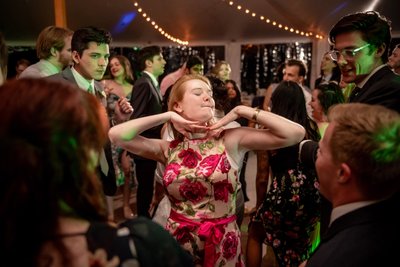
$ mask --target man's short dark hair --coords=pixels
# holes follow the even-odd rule
[[[87,49],[88,47],[88,43],[90,42],[94,42],[98,44],[110,44],[112,40],[111,33],[107,30],[95,27],[85,27],[87,28],[82,28],[75,31],[72,37],[71,44],[71,50],[73,51],[77,51],[77,52],[81,57],[83,52],[83,51]]]
[[[146,66],[146,60],[151,60],[152,62],[153,57],[162,53],[162,51],[161,47],[157,46],[148,46],[141,49],[138,54],[138,59],[139,67],[140,71],[141,71],[145,70]]]
[[[186,68],[189,69],[196,65],[204,65],[204,62],[202,58],[196,55],[190,55],[188,58],[186,65]]]
[[[298,66],[299,70],[299,76],[304,76],[302,77],[306,78],[307,70],[307,68],[304,62],[300,60],[295,59],[291,59],[286,62],[286,66]]]
[[[391,23],[388,19],[381,15],[377,12],[373,11],[368,11],[366,12],[360,12],[348,15],[343,17],[334,25],[329,34],[329,40],[331,44],[335,44],[336,40],[336,36],[343,33],[347,33],[357,31],[361,32],[362,39],[368,43],[376,48],[385,43],[385,51],[382,55],[381,59],[385,64],[388,60],[388,55],[389,47],[391,40]]]

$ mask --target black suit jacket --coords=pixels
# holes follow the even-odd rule
[[[334,72],[331,77],[329,81],[329,82],[334,81],[335,81],[339,84],[341,78],[341,74],[339,70],[338,72]],[[314,84],[314,88],[318,88],[319,84],[320,85],[322,81],[322,76],[320,76],[320,77],[316,79]]]
[[[155,86],[152,81],[149,75],[143,72],[141,77],[136,81],[134,85],[130,102],[134,110],[134,111],[130,119],[134,119],[147,116],[154,115],[162,113],[162,97],[159,91]],[[141,135],[148,138],[161,138],[161,132],[162,124],[142,132]]]
[[[376,105],[381,105],[387,108],[400,112],[400,75],[396,75],[388,66],[384,66],[372,76],[358,93],[353,92],[350,97],[349,102],[356,103],[354,102]],[[300,155],[300,160],[308,164],[313,164],[309,161],[311,160],[315,161],[316,157],[315,155],[318,148],[317,144],[306,143],[303,147],[302,152]]]
[[[99,170],[99,175],[103,185],[103,189],[105,194],[111,196],[115,195],[117,189],[115,171],[112,158],[111,146],[110,142],[107,142],[104,148],[104,150],[109,169],[108,174],[109,175],[105,175],[102,171]],[[72,83],[78,86],[78,84],[74,77],[70,68],[65,68],[62,72],[57,74],[46,77],[46,79],[54,80],[55,81]],[[101,102],[104,107],[107,105],[105,92],[100,82],[94,81],[94,88],[97,99]]]
[[[398,255],[400,247],[400,223],[399,216],[396,214],[399,208],[399,203],[398,198],[393,197],[387,200],[377,203],[355,210],[340,217],[335,220],[330,227],[326,235],[322,237],[320,245],[308,261],[306,267],[359,267],[398,266]]]
[[[354,102],[371,104],[376,105],[381,105],[393,110],[400,112],[400,76],[395,74],[388,66],[384,66],[371,77],[358,93],[353,92],[349,98],[349,102]]]

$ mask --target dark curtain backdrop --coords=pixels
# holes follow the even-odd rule
[[[276,67],[287,59],[294,58],[304,60],[310,71],[311,63],[311,52],[312,50],[311,43],[288,43],[284,44],[243,45],[241,51],[241,85],[243,90],[249,93],[255,93],[257,88],[266,88],[273,80],[276,76]],[[224,46],[213,46],[183,47],[169,46],[163,48],[163,53],[167,63],[164,75],[176,70],[184,61],[188,55],[198,55],[205,60],[205,73],[209,72],[218,60],[224,60],[225,49]],[[9,46],[8,71],[8,78],[15,77],[15,66],[17,61],[23,58],[29,60],[32,64],[37,62],[35,47],[27,46]],[[135,59],[140,47],[112,47],[110,52],[125,55],[130,59],[133,66],[135,66]],[[389,55],[396,44],[400,43],[400,38],[393,38],[391,43]],[[309,84],[309,76],[306,83]],[[135,74],[137,68],[134,67]]]
[[[307,65],[308,71],[308,75],[306,85],[309,86],[309,82],[311,67],[312,45],[311,43],[283,43],[281,44],[277,44],[243,45],[241,49],[241,89],[251,94],[256,94],[258,88],[267,88],[271,82],[272,82],[276,79],[278,66],[289,59],[298,59],[303,61]]]
[[[162,47],[164,57],[167,62],[164,74],[160,79],[162,79],[165,75],[178,69],[189,55],[199,55],[204,61],[204,73],[208,73],[215,65],[218,60],[225,60],[225,46],[198,46],[194,47],[176,46],[169,46],[167,47]],[[13,47],[8,47],[9,52],[8,69],[8,78],[14,77],[16,73],[15,68],[16,62],[20,59],[28,59],[32,65],[38,61],[36,53],[35,47],[25,46],[17,46]],[[137,55],[141,47],[110,47],[110,54],[120,54],[126,56],[131,62],[135,76],[139,75],[139,71],[136,63],[137,61]]]
[[[219,60],[224,60],[225,50],[224,46],[200,46],[196,47],[174,46],[170,46],[166,47],[162,47],[163,55],[167,63],[165,69],[164,74],[158,78],[161,80],[166,75],[178,69],[185,61],[189,55],[197,55],[204,60],[204,73],[207,73],[215,64]],[[121,47],[116,47],[111,49],[111,53],[120,54],[124,55],[131,61],[136,78],[139,74],[139,69],[136,63],[137,61],[137,57],[140,47],[127,48],[127,47],[119,48]]]

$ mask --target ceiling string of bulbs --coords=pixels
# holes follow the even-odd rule
[[[262,21],[273,26],[281,29],[287,31],[303,36],[310,37],[314,37],[322,40],[324,37],[320,34],[314,34],[313,32],[309,31],[304,31],[287,26],[275,21],[268,18],[266,16],[260,15],[259,18]],[[257,14],[249,9],[242,6],[243,5],[235,4],[234,1],[228,0],[221,0],[231,7],[235,8],[236,6],[237,11],[242,12],[243,12],[247,15],[250,15],[255,18],[257,17]]]
[[[151,24],[153,28],[157,31],[162,35],[173,42],[186,46],[190,43],[188,41],[184,41],[171,35],[167,32],[160,26],[144,11],[142,7],[139,6],[138,2],[134,2],[134,5],[137,10],[147,22]],[[320,34],[315,34],[310,31],[304,31],[291,27],[287,26],[275,21],[268,18],[266,16],[260,15],[259,18],[262,21],[273,26],[292,33],[303,36],[310,37],[314,37],[322,40],[324,37]],[[239,12],[243,12],[247,15],[250,15],[255,18],[257,17],[257,14],[249,9],[242,6],[234,3],[234,1],[230,0],[221,0],[231,7],[235,7]]]
[[[181,45],[187,46],[189,43],[188,41],[184,41],[171,35],[167,32],[161,27],[144,11],[142,7],[141,8],[137,2],[134,2],[134,5],[137,10],[139,14],[141,14],[144,19],[149,23],[150,23],[155,30],[156,30],[162,35],[173,42],[177,43]]]

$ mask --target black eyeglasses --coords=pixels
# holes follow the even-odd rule
[[[352,59],[355,57],[356,53],[369,46],[371,45],[368,43],[358,48],[352,49],[344,49],[340,51],[335,49],[328,52],[328,54],[333,61],[337,61],[339,60],[341,54],[345,59]]]

